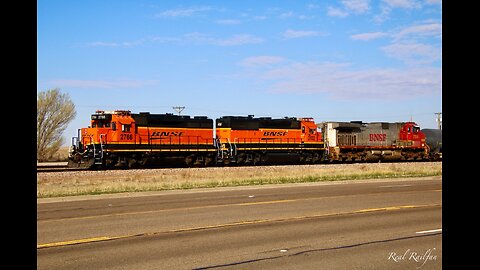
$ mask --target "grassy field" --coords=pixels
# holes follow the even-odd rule
[[[431,176],[442,175],[442,162],[420,162],[418,163],[374,163],[311,165],[285,166],[263,166],[253,167],[203,168],[158,169],[140,170],[89,171],[73,172],[37,173],[37,198],[97,194],[150,191],[236,186],[310,182],[329,181],[339,181],[343,180]]]

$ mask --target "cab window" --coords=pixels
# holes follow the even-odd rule
[[[122,124],[122,132],[130,132],[131,126],[130,124]]]

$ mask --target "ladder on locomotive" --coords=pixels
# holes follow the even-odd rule
[[[94,164],[101,165],[103,164],[104,146],[105,134],[100,134],[100,149],[97,150],[95,147],[95,144],[93,144],[93,150]]]
[[[234,160],[235,157],[237,153],[237,147],[235,142],[232,144],[229,138],[227,138],[228,145],[228,149],[225,149],[224,144],[222,146],[222,144],[219,139],[215,139],[215,146],[217,150],[217,160],[222,160],[226,157],[232,160]]]

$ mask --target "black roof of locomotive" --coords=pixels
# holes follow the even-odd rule
[[[175,115],[170,113],[162,114],[151,114],[147,112],[141,112],[138,114],[133,114],[131,115],[134,119],[137,126],[162,127],[187,128],[198,128],[213,129],[213,120],[208,118],[207,116],[194,116],[193,118],[187,115]]]
[[[296,118],[289,118],[289,117],[274,119],[270,117],[262,117],[254,118],[252,114],[248,116],[223,116],[220,118],[216,119],[216,126],[222,128],[230,128],[236,130],[255,130],[267,128],[274,129],[299,129],[301,125],[301,121]]]

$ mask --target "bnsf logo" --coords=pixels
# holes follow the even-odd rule
[[[271,131],[272,132],[266,131],[263,134],[263,136],[284,136],[288,133],[285,131],[281,132],[277,132]]]
[[[182,136],[183,132],[172,131],[168,132],[162,131],[163,132],[155,131],[157,132],[152,132],[151,136],[154,137],[158,136],[160,137],[177,136]]]
[[[370,141],[386,141],[386,136],[388,135],[384,134],[369,134],[369,137]]]

